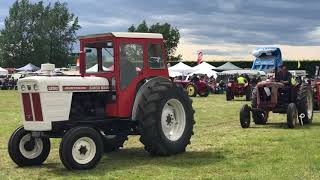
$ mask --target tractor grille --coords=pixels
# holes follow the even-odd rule
[[[23,105],[24,115],[26,121],[43,121],[43,118],[41,104],[40,97],[39,93],[22,93],[22,101]]]

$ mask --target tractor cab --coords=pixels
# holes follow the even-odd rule
[[[253,63],[252,68],[252,70],[257,70],[261,71],[270,72],[278,68],[283,63],[282,60],[281,50],[279,48],[271,47],[267,47],[265,48],[258,48],[254,50],[253,51],[252,53],[255,58],[256,58]]]
[[[107,78],[110,83],[110,88],[113,92],[113,99],[115,103],[110,103],[108,107],[108,112],[110,116],[123,117],[129,117],[131,112],[131,107],[133,103],[138,84],[140,84],[146,79],[159,76],[166,78],[168,77],[168,72],[165,61],[163,38],[161,34],[151,33],[108,33],[104,34],[99,34],[83,36],[80,37],[80,74],[84,77],[93,77],[91,76]]]

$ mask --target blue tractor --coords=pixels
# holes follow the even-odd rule
[[[279,48],[275,47],[267,47],[263,48],[258,48],[254,50],[253,51],[252,53],[256,58],[253,63],[252,68],[252,70],[256,70],[263,71],[268,72],[266,73],[273,71],[279,67],[283,63],[282,58],[281,51]]]

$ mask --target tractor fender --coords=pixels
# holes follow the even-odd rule
[[[149,86],[153,86],[156,82],[171,82],[170,80],[163,77],[152,77],[154,78],[146,79],[145,82],[139,87],[138,87],[136,95],[134,102],[133,108],[132,109],[131,120],[136,121],[138,105],[140,100],[142,99],[142,94],[146,91]]]

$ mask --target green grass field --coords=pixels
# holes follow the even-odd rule
[[[269,124],[262,126],[253,125],[248,129],[242,129],[239,124],[239,108],[245,101],[238,100],[226,103],[224,95],[213,95],[207,98],[194,98],[194,104],[196,124],[194,130],[194,135],[186,153],[180,155],[168,157],[150,157],[144,150],[137,137],[131,136],[125,144],[124,149],[117,152],[104,155],[100,163],[95,169],[87,171],[69,171],[65,169],[60,161],[58,153],[59,139],[52,140],[52,149],[49,157],[41,167],[18,168],[11,160],[7,152],[7,143],[11,134],[21,123],[21,116],[18,92],[12,91],[0,91],[0,179],[126,179],[320,179],[320,114],[314,114],[314,121],[313,125],[295,129],[288,129],[285,124],[286,115],[271,114]]]

